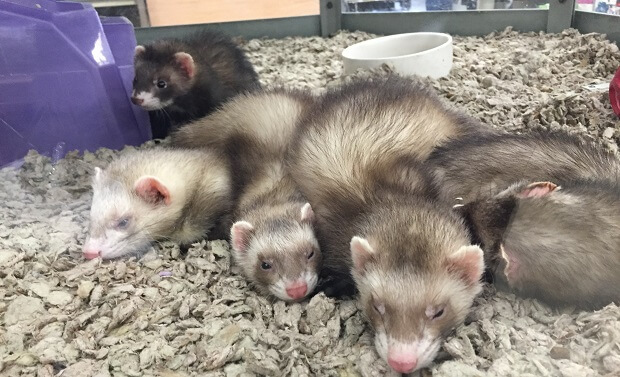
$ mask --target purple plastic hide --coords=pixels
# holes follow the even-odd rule
[[[132,25],[127,19],[120,17],[106,18],[101,22],[95,10],[89,4],[47,0],[0,0],[0,166],[19,160],[32,148],[47,156],[53,154],[57,145],[64,143],[60,157],[70,150],[93,151],[101,147],[117,149],[127,145],[138,145],[152,137],[147,113],[135,108],[130,102],[133,73],[133,53],[136,43]]]

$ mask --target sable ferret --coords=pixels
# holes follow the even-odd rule
[[[428,163],[437,184],[441,187],[443,196],[446,200],[453,201],[458,197],[465,203],[477,198],[495,195],[517,181],[524,180],[535,181],[552,181],[560,184],[566,181],[601,177],[611,180],[618,180],[620,176],[620,164],[617,157],[596,144],[562,132],[535,132],[519,135],[505,134],[489,134],[457,139],[438,147],[429,158]]]
[[[489,255],[491,271],[497,282],[523,295],[540,299],[550,304],[561,305],[569,304],[584,308],[597,308],[613,302],[620,303],[620,201],[620,187],[615,183],[600,181],[578,181],[567,183],[561,187],[551,182],[525,182],[517,183],[495,196],[466,204],[462,210],[483,244],[484,249]]]
[[[321,254],[314,232],[314,214],[311,206],[297,188],[284,165],[284,159],[298,120],[315,99],[306,92],[280,89],[240,95],[209,116],[188,125],[172,134],[172,145],[194,148],[208,147],[222,149],[230,158],[238,194],[238,203],[234,212],[235,221],[230,232],[231,244],[235,259],[248,279],[264,292],[285,300],[300,300],[313,291],[317,283]]]
[[[480,278],[484,269],[482,249],[470,243],[470,236],[463,221],[444,203],[437,202],[435,190],[421,164],[435,147],[455,137],[489,131],[470,118],[449,109],[428,89],[408,79],[390,76],[370,81],[357,81],[326,93],[300,122],[299,133],[289,155],[292,175],[315,209],[320,243],[324,259],[323,273],[333,280],[350,282],[352,273],[365,312],[376,332],[375,341],[378,352],[396,372],[408,373],[428,365],[434,358],[445,336],[464,320],[474,298],[481,290]]]
[[[149,111],[161,110],[170,119],[151,117],[152,121],[157,124],[162,120],[171,121],[172,128],[202,117],[211,112],[227,100],[240,93],[253,90],[260,87],[258,76],[242,50],[226,35],[214,32],[201,32],[185,40],[173,39],[162,39],[146,45],[136,47],[134,60],[135,74],[133,85],[132,102]],[[169,128],[165,128],[153,137],[166,137]]]
[[[581,307],[592,308],[620,301],[620,224],[620,192],[618,184],[619,162],[614,155],[605,151],[601,147],[564,134],[536,134],[530,135],[506,135],[449,144],[429,160],[439,165],[442,187],[450,192],[451,197],[462,196],[464,205],[459,209],[482,244],[490,273],[500,286],[506,286],[525,296],[538,298],[550,304],[559,305],[571,304]]]
[[[222,231],[218,229],[232,208],[232,184],[228,162],[220,153],[208,150],[154,149],[133,152],[119,157],[103,170],[96,168],[93,180],[93,197],[90,216],[90,233],[82,251],[87,260],[98,257],[109,259],[143,251],[155,240],[171,240],[186,245],[205,236],[212,236],[213,232]]]

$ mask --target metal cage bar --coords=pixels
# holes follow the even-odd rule
[[[524,32],[533,31],[559,32],[569,27],[573,27],[584,33],[593,32],[606,33],[610,40],[620,43],[620,17],[590,12],[575,11],[575,0],[550,0],[550,10],[537,9],[409,12],[349,13],[343,13],[341,0],[320,0],[320,15],[259,20],[144,28],[136,28],[136,35],[139,42],[144,43],[161,37],[180,37],[202,29],[218,30],[233,35],[240,35],[246,38],[256,38],[260,37],[281,38],[289,36],[328,36],[340,30],[359,30],[379,34],[391,34],[420,31],[435,31],[461,35],[484,35],[511,26],[516,30]]]
[[[550,6],[546,30],[550,33],[557,33],[571,27],[573,23],[573,18],[575,10],[575,0],[550,0]]]
[[[360,30],[378,34],[393,34],[409,32],[425,31],[444,32],[459,35],[484,35],[496,31],[500,31],[511,25],[517,31],[546,31],[548,10],[540,9],[525,9],[521,10],[495,10],[473,11],[446,11],[428,12],[384,13],[342,13],[342,27],[346,30]]]
[[[594,32],[606,34],[608,39],[615,42],[620,48],[620,16],[609,15],[605,14],[582,11],[576,11],[572,26],[583,33],[590,33]]]

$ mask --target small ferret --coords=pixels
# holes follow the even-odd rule
[[[489,269],[498,286],[511,289],[524,296],[537,298],[551,305],[574,305],[581,308],[596,309],[613,302],[620,304],[620,187],[617,182],[601,180],[580,180],[565,182],[560,186],[552,182],[518,182],[496,195],[478,199],[459,208],[482,243]]]
[[[238,202],[233,216],[235,221],[230,231],[230,239],[235,261],[241,268],[245,276],[262,292],[287,301],[301,300],[313,292],[318,280],[318,271],[321,260],[321,253],[314,231],[315,216],[311,206],[292,180],[284,163],[284,158],[299,119],[313,102],[314,98],[305,92],[283,89],[273,89],[240,95],[225,104],[211,115],[185,126],[171,135],[172,145],[188,148],[218,148],[229,156],[233,169]]]
[[[230,225],[225,220],[232,208],[232,183],[228,160],[218,152],[206,150],[160,149],[134,151],[112,161],[105,169],[96,168],[93,180],[93,197],[90,214],[90,232],[83,249],[84,258],[91,259],[98,257],[109,259],[144,252],[154,240],[170,240],[186,245],[207,236],[213,237],[222,232],[221,226]]]
[[[562,132],[537,132],[521,135],[493,135],[452,141],[436,149],[427,162],[445,200],[460,200],[459,209],[465,216],[473,234],[481,241],[491,277],[502,286],[506,285],[524,295],[538,298],[550,304],[572,304],[584,307],[594,307],[618,300],[618,294],[611,294],[605,286],[613,281],[612,273],[619,263],[617,229],[620,225],[620,217],[615,216],[614,211],[618,212],[618,184],[620,176],[620,164],[617,156],[605,150],[602,146]]]
[[[322,272],[325,278],[338,282],[355,283],[364,312],[375,330],[375,343],[378,354],[397,372],[409,373],[429,365],[433,360],[445,336],[462,323],[481,287],[480,279],[484,269],[483,253],[479,247],[470,243],[470,235],[462,219],[453,212],[448,204],[437,201],[437,190],[422,163],[434,148],[456,137],[491,132],[470,118],[449,108],[430,90],[409,79],[392,76],[368,81],[358,80],[327,92],[303,118],[288,157],[293,178],[313,206],[317,219],[319,244],[323,253],[324,266]]]
[[[133,83],[132,102],[148,111],[154,112],[160,109],[172,124],[172,129],[209,114],[224,102],[238,94],[260,88],[258,76],[242,50],[226,35],[215,32],[201,32],[185,40],[173,39],[164,39],[136,47],[134,60],[135,76]],[[169,130],[165,129],[161,135],[154,135],[154,137],[165,137]]]

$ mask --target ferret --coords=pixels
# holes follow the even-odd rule
[[[288,158],[293,178],[314,208],[317,220],[319,241],[324,260],[323,274],[335,281],[354,281],[363,310],[375,330],[375,343],[378,353],[396,372],[409,373],[424,367],[432,362],[445,336],[463,321],[475,297],[481,290],[480,278],[484,269],[483,253],[479,247],[470,243],[470,235],[462,219],[451,210],[449,205],[436,200],[436,190],[422,163],[435,147],[456,137],[488,132],[486,128],[466,116],[447,107],[427,88],[409,79],[391,76],[370,81],[356,81],[330,91],[303,117]]]
[[[104,169],[96,168],[93,180],[93,197],[90,214],[90,233],[83,249],[84,258],[91,259],[98,257],[109,259],[142,252],[148,248],[152,241],[169,240],[186,245],[207,236],[218,236],[217,231],[232,209],[232,182],[228,160],[218,152],[206,150],[159,149],[141,150],[118,157]]]
[[[184,127],[172,134],[171,141],[173,145],[189,148],[219,148],[230,157],[238,193],[238,203],[233,215],[235,222],[230,229],[230,239],[234,257],[246,278],[263,292],[288,301],[301,300],[313,292],[318,280],[318,271],[321,260],[321,253],[314,231],[315,216],[312,207],[301,193],[291,178],[283,161],[298,120],[315,99],[305,92],[282,89],[276,89],[239,95],[210,115]]]
[[[460,208],[482,243],[492,275],[500,287],[506,287],[526,297],[534,297],[552,305],[572,305],[589,309],[598,308],[613,302],[620,304],[620,187],[617,181],[595,180],[568,181],[560,186],[552,182],[517,182],[498,194],[467,203]]]
[[[446,200],[454,202],[456,198],[465,203],[497,194],[511,184],[521,180],[535,181],[551,181],[561,184],[567,181],[602,177],[612,180],[620,180],[620,162],[614,154],[605,150],[599,145],[562,132],[534,132],[520,135],[491,133],[455,139],[436,148],[428,159],[427,163],[437,185],[441,187],[442,197]]]
[[[445,199],[456,203],[482,245],[491,277],[502,287],[506,286],[526,296],[535,297],[553,305],[572,304],[584,307],[594,307],[619,300],[604,287],[613,280],[610,276],[620,261],[619,246],[616,230],[620,225],[620,218],[613,215],[618,209],[620,162],[616,156],[601,146],[561,132],[536,132],[522,135],[493,135],[452,141],[436,149],[428,160],[428,165]]]
[[[420,162],[425,160],[434,149],[456,138],[463,138],[469,135],[480,136],[494,131],[467,116],[448,107],[429,89],[417,81],[395,76],[388,76],[365,81],[359,79],[325,93],[302,119],[287,157],[294,180],[299,184],[317,212],[335,215],[331,209],[337,200],[348,205],[352,200],[351,208],[345,212],[357,213],[369,197],[373,197],[378,188],[386,189],[393,185],[392,192],[410,184],[412,192],[428,187],[432,178],[421,172]],[[325,268],[329,276],[337,276],[334,280],[352,282],[348,264],[325,262]]]
[[[162,110],[172,123],[172,129],[209,114],[227,100],[240,93],[260,88],[258,76],[242,50],[226,35],[214,32],[201,32],[186,40],[172,39],[162,39],[146,45],[136,46],[134,59],[135,75],[133,82],[132,102],[148,111]],[[167,128],[160,134],[153,137],[164,137],[169,133]],[[158,120],[152,116],[152,121]]]

